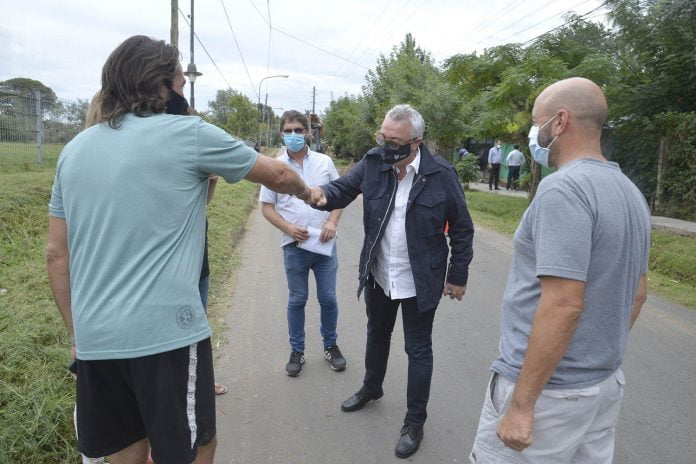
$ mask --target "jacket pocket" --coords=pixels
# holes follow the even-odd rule
[[[445,204],[446,197],[445,192],[438,191],[432,192],[422,192],[414,201],[414,211],[411,213],[416,215],[417,230],[420,236],[429,236],[442,233],[444,232]]]

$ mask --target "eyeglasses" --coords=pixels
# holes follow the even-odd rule
[[[306,129],[302,128],[296,128],[294,129],[283,129],[282,133],[283,132],[285,134],[293,134],[291,133],[297,134],[299,135],[304,133]]]
[[[407,141],[403,142],[396,140],[390,139],[386,139],[384,135],[380,133],[375,133],[375,139],[376,143],[381,147],[387,146],[392,149],[397,149],[405,145],[409,145],[419,138],[415,137]]]

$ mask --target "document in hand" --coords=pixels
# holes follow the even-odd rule
[[[298,247],[309,251],[327,256],[331,256],[332,254],[335,238],[333,238],[325,242],[321,242],[319,238],[322,230],[311,227],[307,227],[309,235],[309,239],[303,242],[298,242]]]

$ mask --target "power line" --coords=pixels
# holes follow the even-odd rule
[[[227,85],[229,89],[231,86],[218,66],[215,61],[207,50],[195,31],[194,30],[194,35],[200,45],[222,78]],[[186,16],[179,7],[179,12],[189,27],[191,26]]]
[[[366,69],[370,69],[365,66],[343,57],[335,53],[328,50],[322,48],[316,45],[298,37],[288,33],[275,27],[272,27],[273,30],[287,36],[304,44],[311,47],[330,55],[334,57],[347,62],[354,65]]]
[[[269,27],[271,29],[293,39],[318,50],[322,52],[330,55],[341,60],[357,66],[361,67],[365,69],[370,69],[366,67],[347,58],[341,56],[335,53],[320,47],[308,41],[289,33],[282,30],[276,27],[271,25],[270,21],[258,10],[251,0],[249,0],[255,8],[263,20]]]
[[[536,9],[519,18],[503,27],[503,28],[499,29],[492,33],[486,36],[486,38],[494,38],[497,34],[506,30],[511,26],[525,19],[541,10],[545,8],[557,0],[551,0],[542,5]]]
[[[389,0],[384,7],[376,17],[372,24],[371,24],[367,30],[368,32],[362,35],[361,39],[355,46],[351,51],[348,57],[349,59],[352,58],[355,52],[369,35],[370,35],[378,21],[380,20],[384,13],[394,0]],[[338,68],[334,71],[333,75],[338,75],[341,70],[345,67],[345,63],[341,63]]]
[[[565,11],[557,13],[543,20],[525,28],[525,29],[516,32],[507,36],[500,40],[503,42],[514,36],[518,35],[524,32],[548,21],[560,15],[564,15],[572,11],[576,8],[584,4],[589,2],[591,0],[584,0]]]
[[[411,12],[389,35],[393,35],[395,33],[410,21],[410,20],[418,11],[422,7],[428,2],[428,0],[424,0],[415,8]],[[366,56],[366,53],[371,53],[369,49],[360,56],[362,57]],[[339,77],[346,78],[347,73]],[[384,29],[383,33],[388,30],[388,26]],[[398,16],[398,15],[393,18],[392,23]],[[404,6],[404,8],[408,5],[408,1]],[[380,53],[379,51],[376,53]]]
[[[606,5],[606,0],[597,7],[576,18],[575,18],[537,36],[532,38],[521,44],[523,47],[528,44],[535,41],[543,36],[555,31],[564,27],[575,23],[585,18],[592,13],[602,8]]]
[[[378,36],[373,39],[373,42],[378,43],[380,39],[384,36],[389,28],[394,22],[402,13],[411,1],[412,0],[407,0],[399,9],[397,13],[382,30]],[[361,60],[372,51],[367,49],[356,59]]]
[[[228,25],[233,36],[236,47],[240,55],[241,60],[244,68],[248,77],[250,83],[252,87],[252,90],[256,96],[259,101],[260,97],[256,89],[256,87],[251,77],[243,56],[241,49],[238,42],[228,14],[223,0],[219,0],[222,6],[226,17]]]
[[[268,42],[267,61],[267,65],[266,74],[268,75],[270,64],[271,43],[272,29],[272,25],[270,9],[270,0],[267,0],[267,9],[268,15],[269,29]]]
[[[499,10],[473,27],[470,32],[474,32],[478,30],[485,25],[490,23],[494,21],[500,14],[504,12],[504,11],[508,13],[515,9],[515,8],[527,0],[513,0],[504,6]]]

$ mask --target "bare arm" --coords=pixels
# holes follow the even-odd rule
[[[647,278],[646,274],[643,274],[640,279],[635,299],[633,304],[631,317],[630,322],[630,328],[632,328],[640,313],[643,305],[647,299]]]
[[[555,277],[541,277],[541,296],[532,325],[528,347],[522,369],[507,411],[498,426],[498,437],[509,447],[517,451],[521,451],[531,445],[535,404],[541,392],[564,355],[575,331],[584,305],[585,282]]]
[[[263,155],[259,155],[255,164],[245,179],[255,183],[259,183],[276,192],[295,195],[300,194],[306,191],[307,187],[305,183],[291,167],[286,163]]]
[[[66,325],[71,339],[74,337],[71,304],[69,260],[69,255],[67,241],[67,227],[64,219],[53,217],[49,217],[48,235],[46,252],[47,270],[52,292],[56,303]]]
[[[295,241],[306,241],[309,237],[308,229],[287,222],[276,210],[274,204],[270,203],[262,202],[262,214],[269,222],[281,231],[292,237]]]

